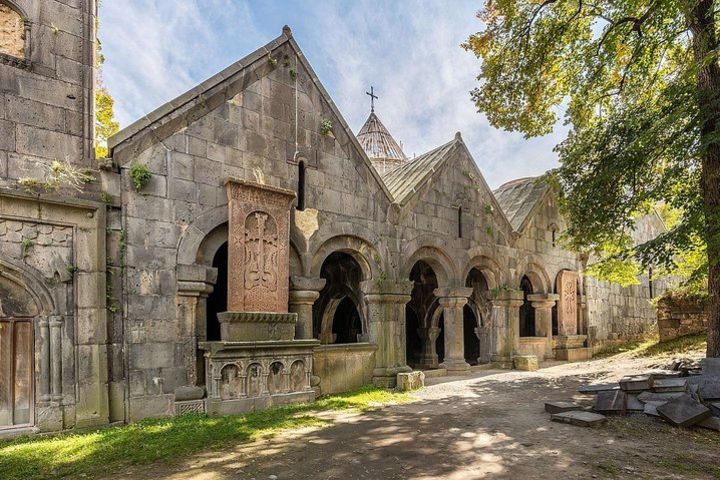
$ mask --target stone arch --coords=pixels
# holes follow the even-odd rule
[[[4,35],[0,39],[0,52],[15,58],[26,60],[30,58],[30,30],[31,26],[26,13],[14,0],[0,0],[0,22],[3,26]]]
[[[0,387],[0,428],[13,428],[35,424],[35,403],[36,393],[41,401],[57,400],[62,397],[61,372],[55,368],[61,363],[61,343],[60,336],[51,335],[51,331],[60,333],[62,326],[62,316],[54,315],[55,309],[53,299],[41,275],[33,268],[5,259],[0,259],[0,341],[1,347],[0,378],[4,379]]]
[[[178,244],[177,265],[191,265],[197,262],[203,242],[207,239],[211,232],[223,224],[228,224],[228,205],[223,205],[207,211],[198,216],[186,229],[183,233]],[[227,225],[225,230],[227,238]],[[212,256],[209,261],[212,262]]]
[[[31,316],[50,315],[54,313],[55,308],[53,299],[49,291],[46,287],[42,275],[31,267],[24,265],[5,259],[0,258],[0,281],[5,280],[20,287],[30,296],[35,306],[33,313],[23,316]],[[7,304],[7,297],[4,295],[0,297],[0,313],[3,309],[3,301]],[[10,313],[5,306],[6,314]]]
[[[435,273],[439,287],[449,286],[453,284],[456,278],[456,272],[451,259],[442,249],[434,246],[423,246],[414,251],[414,253],[403,262],[403,266],[401,270],[401,278],[408,278],[413,268],[418,261],[423,261],[429,265]]]
[[[529,262],[524,267],[519,270],[519,274],[516,279],[516,288],[520,288],[520,284],[524,276],[527,277],[530,282],[531,282],[534,293],[547,293],[551,292],[551,281],[545,269],[537,263]]]
[[[368,280],[379,276],[378,269],[383,262],[375,261],[381,257],[374,246],[368,241],[360,237],[349,235],[340,235],[329,238],[318,247],[313,256],[310,266],[310,272],[311,276],[316,277],[320,276],[320,271],[325,260],[332,254],[336,252],[344,253],[349,255],[357,262],[361,269],[363,276],[362,280]]]
[[[502,282],[502,270],[497,261],[490,257],[483,255],[477,255],[472,258],[465,266],[462,277],[465,282],[473,269],[480,271],[484,277],[489,290],[492,290],[499,287]]]

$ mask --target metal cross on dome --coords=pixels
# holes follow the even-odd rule
[[[371,97],[371,113],[374,113],[374,100],[379,98],[374,93],[374,89],[372,85],[370,91],[365,93]]]

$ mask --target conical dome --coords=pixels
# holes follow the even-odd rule
[[[368,118],[358,134],[357,139],[379,173],[384,174],[408,160],[398,144],[373,111]]]

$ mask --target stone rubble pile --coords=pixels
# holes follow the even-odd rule
[[[643,414],[659,418],[674,426],[681,427],[699,427],[720,431],[720,358],[702,359],[699,365],[692,361],[681,360],[674,362],[670,371],[625,377],[617,383],[600,384],[583,386],[578,391],[583,394],[595,396],[594,406],[590,409],[585,409],[572,402],[547,402],[544,409],[550,414],[553,421],[568,423],[580,426],[589,426],[604,422],[607,415]]]

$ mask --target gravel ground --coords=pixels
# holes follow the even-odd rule
[[[554,362],[546,365],[538,372],[487,370],[465,377],[427,378],[427,388],[415,394],[416,402],[362,414],[332,413],[321,414],[329,423],[325,427],[289,431],[270,439],[239,445],[227,445],[224,449],[194,455],[177,463],[135,467],[113,474],[113,478],[209,479],[462,479],[501,478],[506,479],[607,478],[720,478],[720,433],[674,429],[657,420],[642,415],[611,419],[606,425],[596,428],[584,428],[551,422],[544,410],[544,402],[550,400],[573,400],[585,405],[592,404],[592,398],[576,394],[579,385],[617,380],[627,374],[641,373],[660,363],[669,363],[670,358],[634,359],[625,354],[603,359],[573,364]]]

